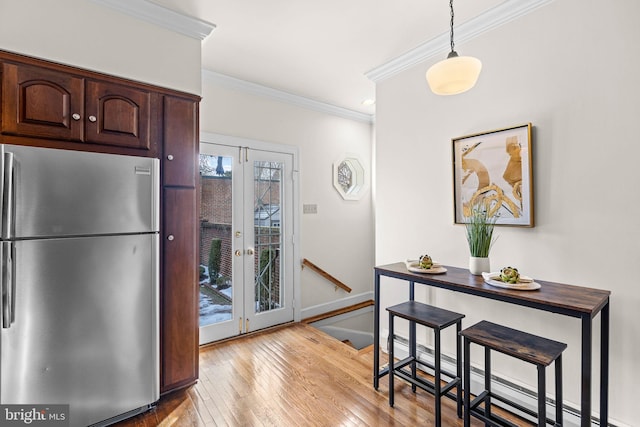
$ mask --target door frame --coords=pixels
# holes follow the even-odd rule
[[[292,171],[293,177],[293,198],[292,205],[293,215],[292,219],[293,223],[293,236],[291,236],[293,249],[293,300],[294,322],[301,322],[301,300],[300,277],[302,267],[300,263],[300,202],[299,161],[299,148],[295,146],[227,135],[207,132],[200,132],[200,142],[215,144],[245,147],[249,149],[278,152],[291,155],[293,160],[293,167]]]

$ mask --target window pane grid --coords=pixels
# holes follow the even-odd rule
[[[283,164],[276,162],[266,162],[256,161],[254,165],[254,196],[255,264],[255,309],[257,313],[280,308],[282,299],[280,284],[281,280],[280,273],[280,253],[282,245],[281,222],[281,213],[282,209],[280,196],[282,187],[281,179]]]

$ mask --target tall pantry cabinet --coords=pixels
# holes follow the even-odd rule
[[[198,171],[198,103],[192,99],[165,95],[163,109],[164,134],[163,167],[163,219],[164,239],[163,248],[165,260],[172,260],[163,264],[164,285],[161,303],[166,314],[162,327],[163,351],[161,385],[163,389],[172,389],[191,384],[198,376],[198,353],[199,333],[198,314],[199,300],[197,258],[198,260],[197,237],[197,210],[196,175]],[[188,292],[185,291],[184,283],[190,284]]]
[[[161,167],[160,294],[160,367],[161,394],[195,383],[198,377],[198,337],[197,216],[196,191],[198,156],[198,110],[200,97],[193,95],[11,53],[0,50],[0,143],[160,158]]]

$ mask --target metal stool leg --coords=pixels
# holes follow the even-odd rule
[[[484,387],[487,392],[487,395],[484,402],[485,406],[485,410],[484,411],[487,418],[491,418],[491,355],[489,347],[485,347],[485,380],[484,378],[485,385]],[[485,423],[485,427],[490,427],[492,424]]]
[[[470,425],[470,362],[470,340],[465,337],[464,340],[464,372],[463,376],[464,382],[464,427],[469,427]]]
[[[436,328],[435,333],[435,345],[434,364],[435,368],[434,377],[434,384],[435,406],[435,426],[440,427],[441,425],[441,357],[441,350],[440,346],[441,342],[441,337],[440,330]]]
[[[563,426],[563,400],[562,377],[562,354],[555,360],[555,376],[556,398],[556,407],[555,426]]]
[[[409,327],[409,354],[412,359],[411,366],[411,370],[412,378],[415,380],[417,372],[416,359],[416,349],[417,345],[416,340],[416,323],[410,320]],[[416,385],[412,383],[412,390],[415,394],[416,390]]]
[[[458,383],[456,388],[457,390],[457,412],[458,418],[462,418],[462,377],[462,338],[460,335],[461,329],[461,321],[458,321],[456,327],[456,372]]]
[[[537,365],[538,373],[538,427],[544,427],[546,424],[546,388],[545,367],[542,365]]]
[[[389,369],[389,404],[392,408],[394,405],[394,316],[390,311],[389,316],[389,350],[388,348],[389,361],[388,365]]]

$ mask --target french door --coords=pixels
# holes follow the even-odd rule
[[[201,142],[200,150],[201,202],[200,230],[200,343],[203,344],[294,320],[293,297],[293,155],[244,147]]]

